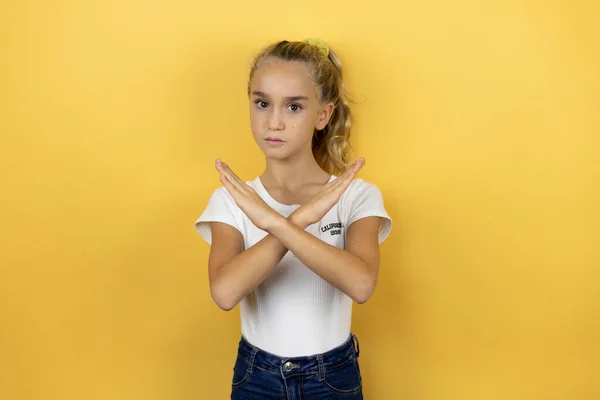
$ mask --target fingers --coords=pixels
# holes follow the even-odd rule
[[[230,168],[227,164],[219,159],[216,159],[216,168],[222,175],[226,176],[231,185],[240,191],[245,192],[247,188],[246,183],[241,180]]]
[[[227,168],[225,163],[220,160],[216,160],[216,167],[220,175],[220,180],[225,187],[231,195],[237,198],[238,193],[243,193],[241,186],[235,179],[231,171]]]
[[[350,174],[356,174],[364,165],[366,161],[365,159],[361,157],[352,164],[347,172]]]
[[[227,176],[228,175],[222,174],[220,176],[220,180],[223,185],[230,194],[236,199],[238,195],[239,191],[231,182]]]
[[[366,161],[362,156],[361,158],[352,163],[345,173],[341,175],[334,181],[332,183],[331,189],[334,190],[338,188],[339,186],[343,186],[347,187],[352,181],[357,173],[364,165]]]
[[[362,167],[365,163],[365,160],[362,158],[353,163],[347,171],[337,179],[334,182],[336,183],[330,190],[340,196],[349,187],[357,173]]]
[[[337,177],[334,181],[331,182],[330,187],[333,188],[337,187],[340,183],[342,181],[349,175],[353,167],[355,166],[356,162],[355,160],[355,162],[351,164],[349,168],[341,175]]]
[[[364,158],[360,158],[360,159],[354,162],[348,170],[345,177],[344,176],[344,180],[348,181],[352,181],[358,172],[364,165],[366,160]]]
[[[250,189],[250,187],[236,175],[226,163],[219,159],[217,159],[215,164],[218,171],[221,175],[221,181],[230,192],[234,189],[243,193],[247,193]],[[365,159],[361,157],[349,166],[346,172],[345,172],[332,182],[328,183],[324,189],[324,191],[336,191],[341,190],[341,192],[345,191],[352,181],[358,172],[364,165],[366,161]]]

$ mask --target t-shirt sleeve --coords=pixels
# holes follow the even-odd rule
[[[212,236],[210,222],[219,222],[227,224],[237,229],[243,235],[241,211],[233,198],[224,187],[218,187],[212,194],[205,209],[195,223],[195,228],[208,244],[212,244]]]
[[[391,231],[392,225],[392,220],[385,208],[382,194],[380,190],[376,185],[366,182],[361,179],[356,179],[347,190],[345,202],[348,209],[348,216],[346,226],[348,227],[354,222],[362,218],[370,216],[377,216],[382,218],[380,224],[378,238],[380,244],[387,238]]]

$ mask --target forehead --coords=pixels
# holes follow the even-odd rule
[[[254,73],[250,83],[250,89],[260,91],[274,97],[297,96],[317,97],[317,89],[312,79],[309,75],[307,66],[303,63],[299,62],[290,62],[272,58],[263,61]]]

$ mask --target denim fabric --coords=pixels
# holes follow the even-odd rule
[[[237,357],[233,370],[231,400],[248,400],[253,399],[268,400],[299,400],[328,399],[362,400],[362,380],[358,363],[359,349],[358,337],[351,333],[346,341],[339,346],[322,354],[300,357],[283,358],[260,349],[252,345],[242,336],[239,344]]]

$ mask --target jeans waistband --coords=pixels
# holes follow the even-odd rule
[[[322,374],[327,370],[333,369],[337,366],[352,358],[357,358],[360,352],[358,338],[351,332],[348,339],[340,345],[324,353],[307,356],[295,357],[281,357],[258,348],[250,343],[247,339],[242,336],[239,343],[238,354],[248,361],[250,369],[255,366],[273,373],[280,374],[287,376],[302,374]]]

